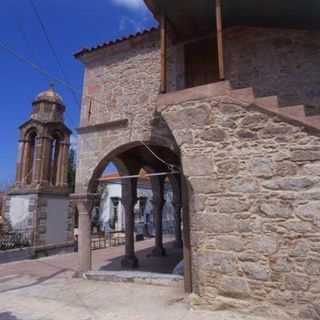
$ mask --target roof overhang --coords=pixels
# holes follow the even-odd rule
[[[224,27],[229,27],[237,25],[277,27],[313,29],[320,28],[320,0],[269,0],[221,0],[222,8],[223,23]],[[144,0],[146,4],[157,20],[162,12],[164,12],[171,25],[180,37],[186,37],[195,34],[199,35],[205,32],[214,31],[215,27],[215,0]]]

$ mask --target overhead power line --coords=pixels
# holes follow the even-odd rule
[[[57,77],[53,76],[45,69],[41,67],[25,57],[18,53],[0,40],[0,47],[15,57],[17,60],[30,66],[36,71],[41,74],[44,75],[50,79],[64,86],[68,89],[81,96],[81,92],[80,91],[76,89],[67,82]],[[142,141],[139,141],[152,155],[167,166],[171,171],[174,169],[181,170],[178,167],[170,163],[169,163],[160,157],[146,144]],[[85,95],[85,97],[97,102],[107,107],[106,103],[102,102],[91,96],[87,95]],[[141,127],[143,127],[140,123],[136,123]]]
[[[33,0],[29,0],[29,2],[33,10],[33,11],[37,18],[44,34],[49,47],[56,61],[62,75],[66,83],[70,84],[70,82],[66,73],[64,70],[63,66],[57,53],[51,40],[50,39],[49,34],[38,10]],[[74,91],[71,91],[76,104],[79,105],[79,101],[77,96]]]

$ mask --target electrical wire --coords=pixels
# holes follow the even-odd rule
[[[0,47],[12,55],[17,59],[22,62],[29,65],[35,70],[39,73],[58,83],[59,83],[64,86],[68,89],[80,95],[81,95],[80,91],[77,90],[67,82],[55,76],[53,76],[46,70],[28,59],[15,51],[8,46],[0,40]],[[157,155],[147,144],[142,141],[139,141],[154,157],[163,163],[167,165],[170,170],[176,169],[181,170],[174,165],[169,163]],[[93,97],[88,95],[83,95],[86,97],[102,104],[107,107],[105,103],[98,100]],[[142,127],[142,125],[137,122],[138,125]]]
[[[42,30],[44,34],[49,47],[56,61],[62,75],[66,83],[70,84],[67,74],[64,70],[63,66],[59,57],[49,36],[48,32],[39,12],[33,0],[29,0],[30,5],[32,8],[34,13],[37,18]],[[76,104],[78,105],[79,101],[77,96],[74,91],[71,91],[72,94]]]

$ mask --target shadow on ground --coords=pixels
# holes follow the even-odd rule
[[[153,247],[148,248],[141,250],[136,251],[136,255],[139,262],[139,266],[137,270],[146,272],[161,273],[168,274],[172,274],[173,270],[178,263],[183,259],[182,249],[176,248],[174,246],[174,241],[165,244],[166,256],[162,257],[155,257],[151,255]],[[124,256],[119,256],[110,260],[106,260],[104,265],[99,268],[99,270],[106,271],[116,271],[125,270],[121,265],[121,261]]]
[[[38,285],[48,280],[57,276],[57,275],[65,273],[69,269],[63,269],[54,273],[49,276],[43,277],[38,278],[37,280],[29,284],[27,284],[11,288],[2,290],[0,290],[0,294],[3,293],[4,293],[17,290],[26,288]],[[0,320],[7,319],[5,318],[1,318],[1,314],[2,315],[0,312]],[[11,318],[8,318],[8,319],[12,319]],[[15,319],[16,318],[12,318],[13,319]]]
[[[16,316],[9,312],[3,312],[5,313],[0,313],[0,320],[23,320],[16,317]]]

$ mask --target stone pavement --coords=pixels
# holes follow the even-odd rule
[[[0,320],[110,320],[161,320],[166,319],[183,320],[264,320],[260,317],[245,315],[228,311],[218,311],[214,312],[199,310],[193,310],[189,304],[185,302],[185,296],[180,288],[154,286],[138,284],[98,282],[72,278],[73,273],[78,259],[74,253],[52,257],[0,265]],[[98,268],[117,255],[122,252],[123,248],[114,248],[108,251],[103,250],[94,252],[94,267]],[[150,242],[146,241],[137,245],[139,249],[143,250],[150,246]],[[273,318],[279,320],[278,316]]]
[[[78,258],[77,253],[70,253],[68,254],[58,255],[35,260],[28,260],[5,264],[0,264],[0,277],[15,274],[29,275],[39,277],[49,277],[56,272],[71,275],[75,272],[78,264]],[[137,256],[139,260],[139,271],[149,271],[160,273],[171,273],[175,266],[182,258],[181,253],[173,248],[169,238],[164,240],[164,245],[168,254],[167,257],[154,257],[150,258],[147,256],[151,253],[154,242],[154,239],[146,240],[135,244]],[[123,270],[120,263],[124,252],[124,247],[122,246],[92,251],[93,270]]]

